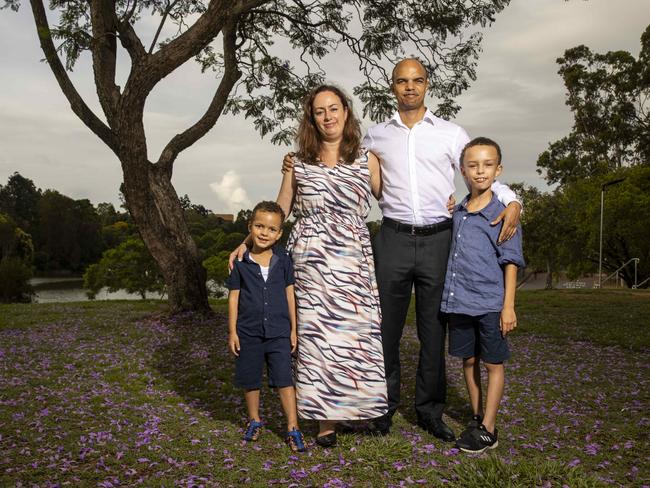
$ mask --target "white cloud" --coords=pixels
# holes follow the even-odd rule
[[[251,207],[251,202],[246,191],[241,185],[240,176],[234,170],[230,170],[224,174],[221,181],[214,182],[209,185],[211,189],[217,196],[228,210],[236,214],[240,209],[247,209]]]

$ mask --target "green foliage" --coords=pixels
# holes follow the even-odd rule
[[[123,221],[118,221],[112,224],[104,226],[101,231],[102,238],[105,248],[114,248],[131,236],[135,235],[137,233],[137,229],[133,226]]]
[[[36,212],[37,205],[42,193],[40,189],[37,188],[32,180],[24,177],[15,171],[9,178],[5,186],[0,185],[0,211],[11,217],[16,223],[20,227],[28,232],[33,232],[33,227],[37,217]]]
[[[526,208],[522,216],[525,255],[529,269],[550,273],[547,289],[552,287],[551,276],[563,269],[572,278],[597,271],[599,252],[600,222],[600,201],[602,184],[617,178],[626,178],[621,184],[609,187],[605,193],[603,227],[603,271],[613,272],[632,258],[639,258],[637,283],[650,276],[650,243],[647,230],[650,226],[650,166],[638,165],[599,177],[594,177],[566,184],[552,192],[543,193],[535,188],[521,185],[513,185],[523,198]],[[635,285],[634,269],[631,265],[621,270],[621,276],[628,286]]]
[[[31,237],[16,225],[12,218],[0,212],[0,302],[30,302],[33,291],[28,282],[32,275],[31,265],[33,253],[33,248]]]
[[[230,251],[224,250],[215,255],[211,256],[203,261],[202,265],[206,269],[208,282],[207,286],[210,296],[217,298],[223,297],[225,293],[225,282],[229,274],[228,263]]]
[[[123,289],[130,293],[138,293],[144,300],[147,292],[160,293],[164,292],[164,281],[156,264],[140,238],[132,237],[121,243],[117,248],[104,252],[101,259],[98,263],[88,266],[84,275],[84,287],[88,289],[89,298],[94,298],[101,289],[106,287],[110,293]]]
[[[638,269],[638,282],[650,276],[650,240],[647,235],[650,224],[650,166],[643,165],[623,169],[604,177],[586,179],[567,186],[565,190],[566,201],[573,203],[569,210],[575,231],[566,244],[577,274],[588,266],[593,270],[598,259],[600,224],[600,197],[602,184],[617,178],[626,178],[622,183],[607,188],[604,199],[603,236],[603,269],[611,273],[632,258],[640,258]],[[621,271],[621,275],[628,286],[634,285],[634,268],[630,266]]]
[[[16,257],[25,262],[31,263],[33,256],[34,250],[31,236],[18,227],[14,221],[7,215],[0,213],[0,258],[7,257]]]
[[[600,176],[627,166],[650,163],[650,25],[641,37],[641,51],[637,59],[625,51],[609,52],[605,54],[592,53],[585,45],[566,50],[564,57],[558,59],[561,74],[568,92],[566,103],[574,114],[574,124],[572,132],[566,137],[549,145],[549,149],[540,155],[538,162],[538,173],[543,174],[548,182],[563,184],[592,176]]]
[[[322,66],[322,59],[346,46],[358,61],[355,67],[364,77],[364,81],[353,89],[364,104],[364,115],[376,121],[384,119],[394,110],[394,102],[388,88],[390,81],[390,66],[403,57],[417,55],[425,62],[431,81],[429,94],[437,100],[437,113],[448,119],[461,109],[455,100],[476,77],[475,69],[482,37],[471,29],[491,23],[510,0],[478,0],[470,2],[424,2],[372,0],[327,0],[307,3],[293,0],[276,0],[245,8],[243,15],[229,17],[226,22],[236,31],[237,68],[242,75],[226,108],[227,112],[244,114],[262,135],[271,134],[273,143],[290,143],[293,133],[291,124],[301,112],[301,100],[306,91],[326,80],[327,74]],[[153,16],[152,21],[175,25],[171,38],[160,40],[156,37],[149,49],[152,53],[173,41],[195,24],[197,18],[207,10],[208,0],[165,2],[154,0],[132,2],[121,0],[114,3],[114,18],[133,26],[133,34],[137,36],[138,21]],[[71,71],[82,53],[93,49],[91,3],[56,0],[50,3],[50,10],[57,11],[58,23],[51,28],[51,36],[57,41],[67,69]],[[197,40],[197,61],[203,70],[224,74],[225,64],[222,49],[206,39]],[[299,62],[289,60],[297,57]]]
[[[547,279],[546,288],[552,288],[554,275],[565,268],[571,262],[567,255],[566,249],[574,234],[572,229],[573,221],[569,218],[567,204],[564,194],[559,190],[545,194],[534,187],[520,184],[510,185],[525,202],[525,210],[522,214],[521,220],[523,235],[523,247],[527,268],[535,272],[547,272]]]
[[[31,267],[18,257],[12,256],[0,258],[0,302],[6,303],[13,302],[29,302],[33,293],[31,286],[29,284],[29,280],[32,276]]]
[[[81,271],[89,264],[97,261],[103,249],[100,220],[92,204],[87,200],[74,200],[53,190],[46,190],[37,204],[38,222],[34,233],[34,237],[38,251],[36,256],[37,266],[41,269],[63,269],[75,271]]]

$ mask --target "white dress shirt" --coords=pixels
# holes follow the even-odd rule
[[[370,127],[362,143],[380,159],[383,183],[382,194],[379,203],[383,216],[400,222],[419,226],[432,224],[450,218],[447,206],[448,197],[455,192],[454,175],[459,167],[459,160],[462,150],[470,139],[465,130],[453,123],[437,117],[427,109],[423,118],[410,129],[402,122],[398,111],[389,121]],[[491,188],[499,200],[505,205],[517,200],[516,194],[507,186],[495,181]]]

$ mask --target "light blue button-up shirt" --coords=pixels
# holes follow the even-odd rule
[[[515,236],[497,246],[497,240],[501,229],[500,225],[493,226],[489,225],[506,207],[494,195],[486,207],[476,212],[469,212],[466,207],[469,195],[456,208],[453,214],[453,239],[448,263],[441,307],[441,311],[476,316],[491,312],[499,312],[503,309],[504,293],[504,276],[503,267],[510,262],[520,267],[525,266],[522,250],[522,239],[521,228],[517,229]]]

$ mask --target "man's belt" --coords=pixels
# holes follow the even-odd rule
[[[449,229],[452,227],[452,220],[448,219],[434,224],[419,226],[399,222],[384,216],[382,220],[382,224],[398,232],[406,233],[412,235],[425,236],[432,235],[441,231]]]

